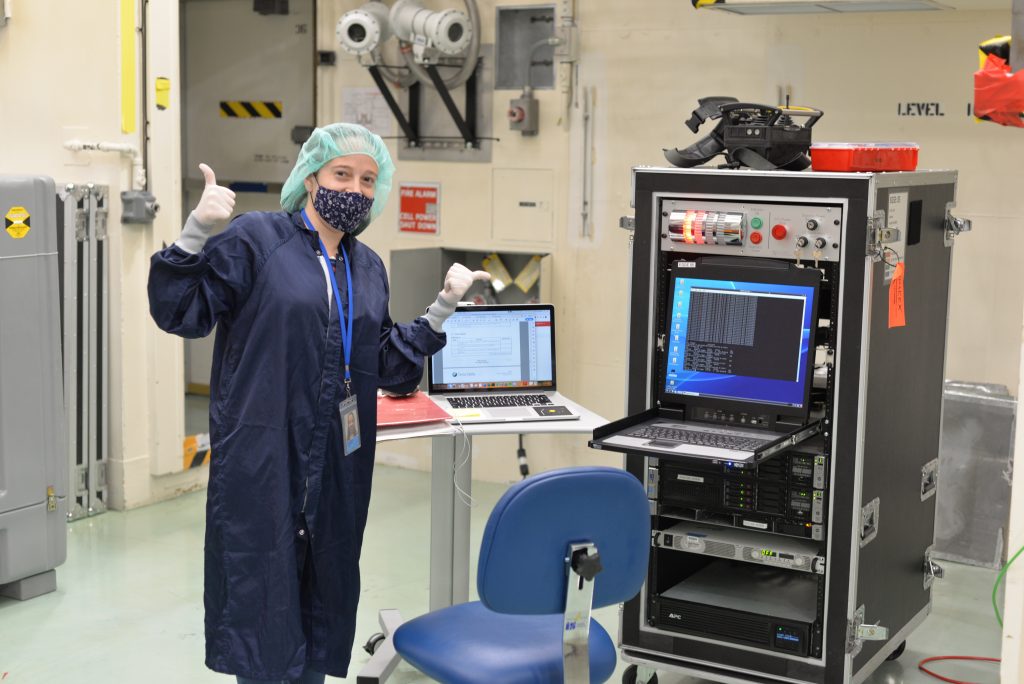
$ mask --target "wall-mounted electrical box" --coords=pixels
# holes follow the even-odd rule
[[[532,49],[540,42],[555,36],[555,9],[553,5],[539,5],[526,7],[497,7],[497,63],[495,89],[520,89],[528,85],[534,88],[550,89],[554,87],[554,46],[545,45]]]

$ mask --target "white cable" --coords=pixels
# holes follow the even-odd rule
[[[455,422],[454,426],[463,438],[462,448],[459,449],[456,455],[456,461],[452,476],[454,487],[462,503],[471,508],[475,508],[477,504],[471,495],[460,487],[457,478],[458,471],[468,463],[471,456],[472,449],[467,432],[458,417],[452,416]],[[460,461],[463,452],[465,452],[465,458]]]

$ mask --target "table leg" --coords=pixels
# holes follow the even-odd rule
[[[468,496],[471,489],[471,439],[462,435],[432,437],[431,510],[430,535],[430,579],[429,606],[431,611],[468,601],[469,575],[469,505],[456,489],[456,484]]]

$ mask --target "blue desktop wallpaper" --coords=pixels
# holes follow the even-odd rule
[[[667,333],[668,354],[666,368],[665,393],[695,395],[732,400],[770,403],[802,408],[804,401],[804,386],[812,323],[815,319],[816,307],[813,301],[814,288],[790,285],[676,277],[669,316],[669,329]],[[695,287],[699,288],[799,295],[806,299],[802,329],[798,379],[794,381],[683,370],[691,291]]]

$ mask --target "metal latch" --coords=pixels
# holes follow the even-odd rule
[[[890,638],[888,628],[875,624],[865,624],[865,606],[861,605],[848,622],[846,652],[855,658],[862,649],[864,641],[886,641]]]
[[[944,222],[945,232],[945,242],[946,246],[951,246],[954,240],[960,233],[972,231],[972,220],[957,217],[952,214],[953,203],[947,205]]]
[[[876,497],[862,508],[861,519],[860,542],[860,547],[862,548],[872,541],[877,536],[879,521],[880,499]]]
[[[922,466],[921,485],[921,502],[935,495],[937,488],[937,481],[939,474],[939,459],[934,459]]]
[[[635,216],[621,216],[619,220],[619,227],[626,230],[633,231],[635,230]]]
[[[47,512],[53,512],[57,510],[57,498],[55,492],[55,488],[52,486],[47,486]]]
[[[927,590],[931,587],[935,579],[942,579],[944,576],[944,569],[932,559],[932,554],[934,549],[934,545],[927,547],[925,552],[925,556],[923,568],[924,575],[923,588]]]
[[[884,245],[899,242],[901,238],[900,230],[896,228],[891,228],[887,226],[885,210],[878,210],[868,220],[866,256],[871,257],[873,261],[881,261],[884,250]]]

